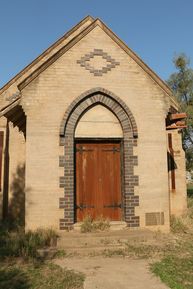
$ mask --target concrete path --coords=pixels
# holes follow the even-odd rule
[[[132,260],[128,258],[116,257],[109,258],[105,258],[100,256],[101,257],[76,257],[60,259],[56,260],[56,264],[57,264],[65,268],[72,269],[84,273],[86,276],[84,287],[86,289],[145,289],[143,288],[152,289],[167,289],[169,288],[165,285],[156,277],[149,271],[149,263],[145,260]]]

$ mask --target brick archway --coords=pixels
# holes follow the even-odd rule
[[[67,110],[62,121],[60,128],[60,145],[64,146],[64,156],[60,158],[60,166],[64,166],[64,176],[60,177],[60,187],[64,187],[64,197],[59,199],[59,207],[64,210],[64,218],[60,220],[60,230],[70,228],[74,223],[74,156],[74,136],[76,125],[83,114],[90,108],[98,104],[104,105],[107,108],[113,112],[118,119],[122,127],[123,133],[123,159],[124,175],[123,194],[124,212],[125,220],[129,227],[139,227],[139,216],[135,216],[135,206],[139,206],[139,197],[134,194],[134,187],[138,185],[138,176],[134,175],[134,167],[138,161],[137,156],[133,156],[133,146],[137,146],[137,139],[138,135],[136,122],[130,110],[123,101],[112,93],[102,88],[95,88],[84,93],[74,100]]]

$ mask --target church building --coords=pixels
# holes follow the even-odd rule
[[[24,220],[26,230],[51,227],[57,230],[72,229],[89,215],[94,219],[102,217],[109,220],[111,224],[125,224],[128,228],[135,229],[147,228],[153,230],[169,231],[171,215],[180,216],[186,211],[185,155],[182,146],[182,131],[185,126],[185,114],[180,112],[180,108],[169,87],[121,40],[99,19],[88,16],[79,23],[58,40],[0,89],[0,219],[10,219],[14,222]]]

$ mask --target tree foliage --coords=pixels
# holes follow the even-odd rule
[[[180,104],[181,110],[182,111],[187,113],[187,128],[183,132],[183,146],[185,150],[186,154],[186,162],[188,171],[193,169],[193,70],[190,66],[190,61],[185,54],[181,54],[173,58],[174,64],[177,71],[170,76],[167,82],[171,89],[172,89],[175,96]]]

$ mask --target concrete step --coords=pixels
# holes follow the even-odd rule
[[[108,231],[96,233],[81,233],[77,231],[67,232],[60,233],[60,237],[56,246],[60,249],[68,250],[83,249],[90,248],[90,249],[103,247],[107,248],[113,248],[125,247],[127,243],[145,243],[151,240],[156,242],[157,237],[158,237],[156,233],[151,231],[145,230],[136,231],[124,230],[119,231]]]
[[[65,249],[65,253],[67,253],[67,255],[71,255],[87,256],[92,255],[92,256],[104,254],[108,254],[108,252],[120,252],[124,251],[125,247],[123,246],[107,246],[109,247],[103,246],[99,246],[97,247],[89,247],[71,248]]]
[[[99,248],[103,247],[108,248],[112,248],[125,247],[126,243],[119,243],[121,242],[114,243],[116,242],[112,243],[108,243],[104,242],[98,243],[93,243],[89,242],[87,243],[83,243],[69,244],[65,244],[65,247],[62,243],[62,246],[61,244],[57,246],[58,249],[62,249],[63,248],[67,250],[71,249],[90,248]]]

